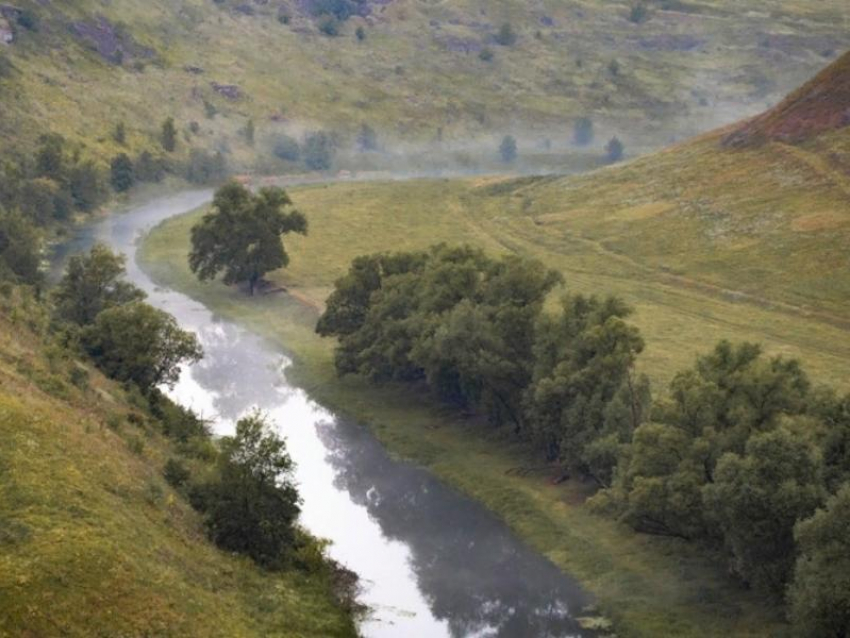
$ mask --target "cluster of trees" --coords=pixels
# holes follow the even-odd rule
[[[168,482],[188,496],[193,506],[203,514],[209,537],[223,549],[247,555],[265,568],[278,569],[294,563],[300,549],[317,543],[297,527],[300,498],[292,478],[293,463],[282,440],[271,429],[264,416],[256,412],[238,421],[235,434],[214,443],[206,426],[195,414],[171,402],[158,388],[176,383],[181,365],[199,360],[203,353],[196,336],[179,328],[172,316],[143,302],[146,294],[124,279],[124,258],[97,244],[88,254],[71,257],[65,275],[50,296],[56,329],[68,347],[81,349],[107,376],[138,388],[162,426],[163,433],[176,442],[181,456],[169,459],[163,471]]]
[[[289,135],[281,135],[275,141],[272,148],[274,155],[284,161],[294,163],[302,162],[306,169],[320,171],[328,170],[332,167],[336,150],[336,143],[331,135],[323,131],[317,131],[307,135],[301,143]],[[369,144],[377,144],[374,132],[370,130],[372,134],[365,137],[363,130],[358,138],[358,144],[362,150],[374,150]]]
[[[569,474],[594,480],[601,488],[591,506],[620,518],[637,531],[680,538],[725,552],[731,569],[749,586],[789,599],[789,612],[800,635],[847,635],[850,628],[850,552],[850,399],[812,386],[796,360],[764,357],[756,345],[723,343],[674,379],[665,398],[653,401],[648,378],[634,374],[634,364],[644,345],[638,330],[626,322],[631,310],[619,299],[566,295],[556,312],[543,311],[544,301],[562,280],[536,262],[514,256],[494,259],[473,248],[440,246],[424,252],[380,254],[356,258],[347,275],[338,280],[317,327],[318,334],[339,337],[335,358],[338,374],[360,374],[376,382],[395,381],[426,384],[440,400],[485,415],[495,425],[505,424],[539,448],[541,455]]]

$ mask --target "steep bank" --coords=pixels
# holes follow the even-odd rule
[[[0,303],[0,466],[0,635],[18,636],[90,635],[271,636],[354,636],[352,621],[335,601],[332,584],[325,577],[294,572],[268,574],[246,559],[223,553],[208,542],[199,516],[163,478],[164,463],[177,453],[173,443],[163,437],[160,423],[150,416],[141,397],[104,378],[94,368],[68,354],[45,336],[43,308],[6,288]]]

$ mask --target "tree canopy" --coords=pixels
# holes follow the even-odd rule
[[[292,232],[307,234],[307,220],[301,213],[291,208],[292,202],[284,190],[277,188],[264,188],[256,196],[239,183],[232,182],[218,189],[215,195],[212,209],[192,230],[192,247],[189,259],[190,268],[202,281],[213,279],[223,272],[223,281],[227,284],[247,282],[252,295],[257,285],[266,273],[287,265],[289,260],[281,235]]]

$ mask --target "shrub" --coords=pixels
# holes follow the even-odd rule
[[[163,475],[168,484],[177,489],[185,485],[189,479],[191,474],[189,469],[181,460],[174,458],[170,458],[164,466]]]
[[[497,44],[507,47],[515,44],[517,40],[517,36],[510,23],[504,23],[500,28],[498,33],[493,37]]]
[[[286,135],[281,135],[275,142],[273,148],[273,152],[275,156],[285,161],[296,162],[300,160],[301,154],[301,149],[299,143],[293,138]]]

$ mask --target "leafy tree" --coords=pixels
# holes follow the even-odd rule
[[[224,272],[224,284],[248,282],[252,296],[257,284],[265,273],[285,266],[290,262],[280,235],[292,232],[307,234],[307,220],[297,210],[285,211],[292,203],[285,191],[277,188],[264,188],[256,196],[239,183],[231,182],[216,191],[212,210],[192,230],[192,248],[189,258],[190,269],[203,281],[212,279]]]
[[[0,208],[0,279],[9,279],[31,285],[35,285],[41,282],[40,262],[41,238],[34,225],[17,212],[8,212]]]
[[[247,122],[243,132],[247,143],[251,146],[253,146],[255,141],[255,125],[253,119],[249,119]]]
[[[126,144],[126,126],[123,121],[119,121],[116,125],[113,134],[113,138],[115,142],[122,146]]]
[[[60,185],[66,184],[69,163],[67,157],[64,138],[57,134],[47,134],[40,138],[35,157],[35,176],[49,179]]]
[[[101,311],[140,300],[146,296],[143,292],[130,283],[123,280],[125,272],[125,258],[110,251],[108,247],[97,243],[87,255],[76,255],[70,258],[64,275],[54,293],[56,315],[61,320],[84,326],[91,324]]]
[[[274,155],[285,161],[296,162],[300,160],[301,154],[301,149],[298,141],[291,137],[286,135],[282,135],[276,139],[273,148]]]
[[[322,131],[309,134],[304,143],[302,150],[302,156],[307,167],[312,170],[322,171],[330,169],[333,161],[334,149],[334,145],[330,136]]]
[[[850,394],[838,398],[832,391],[821,392],[810,400],[810,412],[821,421],[825,429],[821,445],[824,463],[825,479],[827,488],[835,492],[842,484],[850,482]]]
[[[624,145],[616,136],[611,138],[606,146],[606,161],[609,163],[615,163],[621,161],[624,155]]]
[[[128,191],[135,183],[135,178],[133,162],[126,153],[122,153],[113,158],[110,167],[110,182],[113,188],[116,192],[121,193]]]
[[[820,461],[813,446],[801,436],[781,428],[770,432],[756,434],[747,442],[745,455],[728,453],[719,460],[715,473],[715,480],[703,489],[704,501],[710,517],[716,521],[733,558],[733,568],[746,582],[781,595],[787,583],[795,560],[793,529],[796,522],[811,515],[824,501]]]
[[[499,154],[503,163],[511,163],[515,161],[517,157],[517,143],[514,137],[507,134],[503,139],[499,147]]]
[[[176,151],[177,141],[177,131],[174,119],[170,117],[163,122],[161,129],[160,141],[163,148],[166,152],[170,153]]]
[[[61,197],[62,191],[61,186],[51,179],[44,177],[24,181],[18,194],[18,205],[21,213],[39,225],[45,225],[60,217],[57,202]]]
[[[509,23],[503,23],[494,38],[497,44],[507,47],[512,46],[517,42],[517,36],[511,24]]]
[[[356,140],[357,148],[362,152],[373,151],[378,149],[378,142],[377,133],[368,125],[364,123],[361,128]]]
[[[366,38],[366,32],[363,26],[358,26],[356,30],[355,31],[355,35],[358,41],[363,42]]]
[[[205,150],[201,149],[192,149],[186,169],[186,179],[192,183],[201,184],[208,184],[220,182],[227,176],[227,163],[223,154],[219,152],[212,154]]]
[[[206,523],[211,539],[222,548],[247,555],[259,564],[268,568],[280,568],[285,563],[286,553],[295,541],[296,523],[300,510],[300,499],[292,477],[294,464],[287,452],[284,441],[271,431],[264,417],[258,412],[238,420],[235,436],[223,438],[215,479],[197,491],[195,500],[206,514]]]
[[[594,128],[592,120],[588,117],[580,117],[574,122],[573,131],[573,140],[576,145],[581,146],[586,146],[593,142],[594,136]]]
[[[643,342],[636,328],[624,322],[632,310],[620,300],[612,297],[603,300],[578,295],[565,298],[559,316],[542,316],[535,331],[535,361],[534,380],[527,393],[526,405],[533,436],[546,452],[547,458],[562,461],[568,468],[589,474],[591,469],[586,454],[588,447],[603,433],[606,409],[630,374],[637,354],[643,350]]]
[[[159,182],[165,177],[167,170],[166,163],[160,158],[156,158],[148,151],[142,151],[133,165],[133,175],[138,181],[152,183]]]
[[[94,162],[88,160],[78,162],[69,171],[69,184],[70,192],[75,208],[81,211],[90,212],[94,210],[106,199],[106,189],[103,177]]]
[[[143,391],[149,391],[161,384],[172,386],[178,380],[181,364],[199,360],[202,356],[202,349],[196,337],[191,333],[181,330],[172,316],[141,301],[111,307],[99,313],[94,322],[83,330],[80,340],[84,348],[100,368],[109,376],[120,381],[136,383]]]
[[[790,615],[796,635],[802,638],[819,636],[841,638],[850,637],[850,533],[850,483],[848,483],[810,518],[800,522],[795,526],[794,534],[799,549],[795,567],[793,582],[789,589]]]

